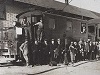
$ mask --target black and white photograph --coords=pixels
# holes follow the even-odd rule
[[[100,75],[100,0],[0,0],[0,75]]]

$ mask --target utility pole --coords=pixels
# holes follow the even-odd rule
[[[69,4],[69,0],[65,0],[65,2],[68,6]]]

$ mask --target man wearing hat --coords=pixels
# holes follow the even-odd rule
[[[49,54],[50,50],[50,47],[46,38],[44,41],[44,46],[43,50],[44,48],[43,52],[44,50],[43,55],[44,53],[44,59],[43,57],[44,61],[44,64],[49,64],[50,58]]]
[[[50,49],[50,53],[49,51],[50,55],[50,65],[52,65],[52,61],[54,61],[54,52],[55,48],[54,39],[51,40]]]
[[[35,66],[33,65],[38,65],[39,63],[39,55],[38,57],[39,53],[38,46],[38,41],[36,39],[35,42],[34,47],[32,52],[33,58],[33,64],[31,65]]]

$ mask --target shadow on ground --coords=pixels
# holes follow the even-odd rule
[[[64,67],[59,67],[55,68],[44,71],[38,73],[32,74],[26,74],[29,75],[36,75],[48,72],[56,69],[62,68]]]
[[[76,67],[89,62],[90,61],[85,61],[87,62],[83,62],[75,65],[72,67]]]
[[[93,62],[97,62],[99,60],[90,60],[88,61],[82,62],[73,66],[74,67],[76,67],[86,63]]]

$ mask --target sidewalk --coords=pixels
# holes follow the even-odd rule
[[[54,70],[55,69],[61,68],[61,66],[54,66],[52,67],[48,65],[44,65],[42,66],[33,66],[35,67],[27,66],[29,67],[23,66],[12,66],[4,67],[0,67],[0,75],[26,75],[30,74],[34,75],[43,73]]]
[[[35,75],[44,73],[54,70],[66,67],[68,66],[61,64],[57,65],[59,66],[52,66],[46,65],[38,66],[30,67],[32,66],[25,67],[27,66],[12,66],[0,67],[0,75]],[[87,61],[82,61],[74,64],[75,66],[74,67],[70,65],[68,67],[71,68],[72,71],[72,67],[73,68],[81,64],[87,63]]]

